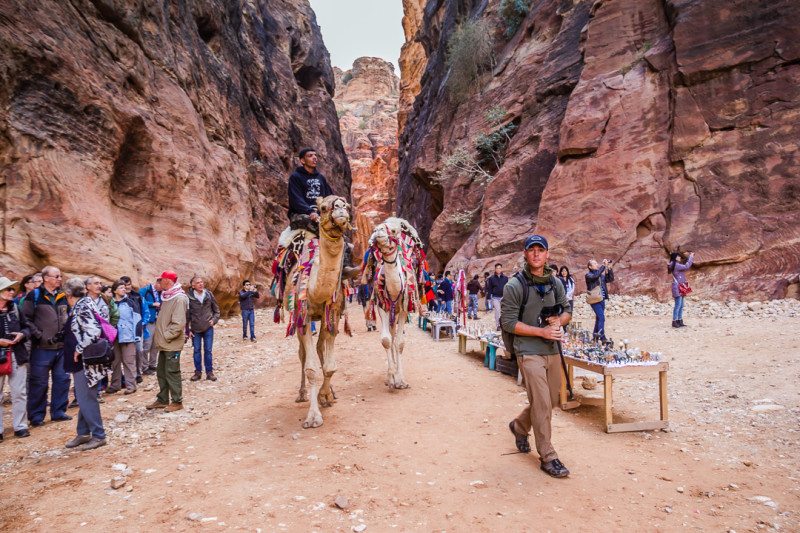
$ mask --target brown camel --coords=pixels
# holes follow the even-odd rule
[[[320,215],[319,228],[319,238],[306,231],[301,258],[287,274],[283,303],[284,308],[290,315],[290,329],[296,331],[299,341],[299,356],[301,364],[301,383],[297,402],[310,401],[307,417],[302,424],[304,428],[320,427],[324,422],[319,406],[329,407],[335,400],[331,385],[331,379],[336,369],[333,349],[340,319],[344,311],[345,299],[342,287],[343,258],[346,244],[343,235],[350,227],[350,207],[344,198],[335,195],[316,200]],[[316,348],[318,357],[308,356],[314,352],[313,337],[310,328],[311,321],[322,320]],[[310,399],[306,389],[306,379],[310,390]],[[323,376],[322,384],[319,383],[321,372]]]

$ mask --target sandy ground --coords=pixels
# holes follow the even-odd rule
[[[615,338],[628,338],[639,347],[664,351],[670,364],[670,432],[604,434],[600,408],[585,406],[569,412],[554,411],[554,445],[573,475],[567,480],[550,479],[539,470],[536,454],[517,455],[506,423],[524,406],[525,395],[512,378],[483,368],[480,354],[459,355],[456,341],[434,342],[414,325],[409,325],[406,352],[408,391],[389,391],[384,385],[386,362],[377,333],[366,333],[359,308],[350,307],[355,336],[337,339],[336,405],[323,411],[325,425],[313,430],[300,429],[307,405],[294,403],[300,374],[295,339],[283,339],[283,327],[272,324],[268,312],[258,312],[259,343],[241,342],[238,320],[218,328],[215,358],[219,382],[188,382],[193,367],[187,350],[183,356],[185,412],[173,414],[145,412],[143,406],[154,398],[149,377],[135,396],[109,396],[103,407],[110,445],[93,452],[69,452],[62,446],[74,433],[74,422],[49,423],[27,439],[14,439],[6,407],[6,438],[0,449],[0,531],[69,531],[85,525],[93,530],[148,531],[176,530],[325,531],[474,531],[657,531],[800,530],[800,393],[800,344],[797,319],[763,321],[710,320],[702,323],[687,310],[688,329],[672,330],[667,319],[645,318],[610,319],[607,327]],[[657,417],[658,410],[656,379],[618,378],[615,384],[615,422]],[[109,488],[118,462],[133,470],[122,489]],[[338,495],[348,499],[347,511],[332,505]]]

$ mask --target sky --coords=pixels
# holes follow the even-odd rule
[[[400,49],[404,41],[402,22],[402,0],[310,0],[311,5],[316,14],[318,24],[321,28],[323,39],[331,57],[331,64],[348,71],[356,58],[364,56],[380,57],[393,64],[397,73]]]

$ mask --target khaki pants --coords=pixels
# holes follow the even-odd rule
[[[562,377],[559,355],[524,355],[517,358],[530,405],[526,406],[515,420],[516,432],[527,434],[533,430],[537,452],[542,462],[550,462],[558,457],[551,443],[551,415],[553,406],[558,404]]]
[[[136,348],[135,343],[121,343],[115,342],[113,349],[114,351],[114,360],[112,364],[112,370],[111,387],[119,390],[122,386],[121,383],[123,374],[125,379],[125,387],[129,390],[136,390],[137,386],[136,379]]]

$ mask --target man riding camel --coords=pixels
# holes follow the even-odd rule
[[[288,214],[291,230],[306,229],[318,235],[319,215],[316,204],[316,199],[325,197],[334,194],[325,177],[317,171],[318,157],[316,151],[312,148],[303,148],[298,155],[301,165],[291,174],[288,184],[289,207]]]

